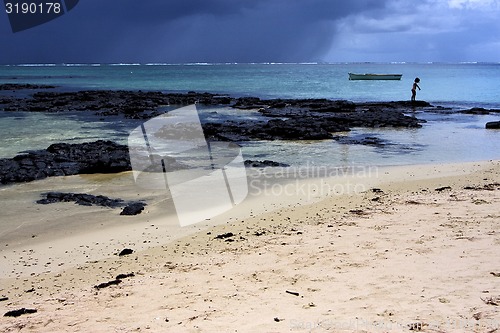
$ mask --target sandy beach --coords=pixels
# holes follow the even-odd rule
[[[1,316],[0,332],[399,332],[404,331],[441,332],[500,332],[500,235],[498,230],[500,199],[500,161],[470,163],[376,168],[364,173],[338,174],[329,178],[300,179],[296,182],[280,183],[280,191],[255,191],[251,197],[231,211],[199,224],[181,228],[170,214],[163,193],[138,193],[128,174],[57,177],[20,185],[5,187],[0,191],[2,215],[11,224],[10,231],[1,235],[0,308],[2,315],[9,311],[25,309],[19,317]],[[66,203],[43,206],[34,203],[46,189],[69,189],[130,199],[141,195],[148,203],[145,213],[132,217],[123,217],[113,210],[91,207],[81,207]],[[125,248],[133,249],[133,254],[117,256]],[[40,227],[50,223],[49,230]]]

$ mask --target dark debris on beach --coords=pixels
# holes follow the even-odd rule
[[[99,284],[94,286],[94,288],[98,290],[109,287],[111,286],[120,284],[123,280],[123,279],[130,278],[135,276],[136,275],[132,272],[133,273],[120,274],[115,277],[115,279],[105,282]]]
[[[48,192],[43,194],[44,198],[37,201],[38,204],[50,204],[62,202],[73,202],[76,204],[84,206],[98,206],[112,208],[124,208],[120,214],[121,215],[138,215],[143,211],[146,204],[142,202],[136,201],[127,202],[121,199],[114,199],[101,195],[94,195],[83,193]]]
[[[32,314],[37,312],[37,310],[36,309],[22,308],[20,309],[12,310],[5,313],[4,316],[5,317],[18,317],[22,315],[28,314]]]

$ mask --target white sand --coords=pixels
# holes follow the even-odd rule
[[[175,227],[174,218],[164,218],[169,213],[162,206],[161,194],[149,193],[147,212],[132,218],[118,216],[116,211],[60,204],[55,213],[53,205],[40,207],[29,203],[47,188],[93,189],[98,194],[133,198],[134,190],[122,177],[55,179],[0,190],[0,199],[12,197],[12,191],[18,191],[25,210],[15,206],[18,201],[2,202],[2,216],[13,216],[16,209],[20,212],[17,223],[33,223],[33,219],[84,221],[95,228],[104,218],[107,223],[102,229],[88,230],[55,223],[53,236],[40,234],[29,242],[21,240],[8,245],[2,244],[0,295],[10,299],[0,302],[0,311],[28,308],[37,309],[37,313],[0,319],[0,332],[220,332],[376,332],[420,330],[426,332],[500,332],[500,308],[490,303],[500,302],[500,278],[491,273],[500,273],[500,235],[499,231],[500,185],[483,186],[500,182],[500,161],[477,163],[380,168],[369,173],[301,181],[288,188],[289,192],[263,194],[210,221],[187,228]],[[123,279],[122,283],[98,290],[93,286],[132,271],[136,276]],[[125,246],[141,252],[122,257],[112,255]],[[233,233],[232,242],[214,237],[229,232]],[[60,182],[66,181],[74,184],[65,188]],[[452,190],[434,191],[448,185]],[[374,192],[371,188],[379,188],[384,192]],[[72,235],[60,237],[69,230]],[[463,189],[473,185],[479,189]]]

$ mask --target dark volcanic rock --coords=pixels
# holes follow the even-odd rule
[[[71,193],[53,192],[49,192],[44,194],[45,198],[37,201],[38,204],[49,204],[61,202],[73,202],[76,204],[86,206],[99,206],[113,208],[121,207],[125,205],[123,199],[112,199],[108,197],[100,195],[97,196],[83,193]]]
[[[128,118],[141,119],[147,119],[160,114],[157,110],[161,105],[187,105],[197,103],[208,105],[230,104],[231,100],[229,97],[207,93],[202,93],[190,92],[186,94],[172,93],[132,91],[90,90],[88,91],[64,92],[44,91],[35,93],[31,98],[15,98],[5,99],[2,104],[4,104],[4,110],[11,111],[52,112],[77,111],[87,111],[91,110],[98,111],[97,114],[104,116],[121,114]],[[6,88],[13,88],[7,84]]]
[[[129,273],[127,274],[120,274],[116,276],[116,278],[107,282],[101,283],[97,285],[96,285],[93,287],[99,290],[100,289],[106,288],[111,286],[120,284],[124,278],[134,277],[136,275],[133,273]]]
[[[359,103],[362,104],[366,104],[377,105],[381,107],[400,108],[419,108],[432,107],[434,106],[425,101],[419,100],[415,100],[417,101],[399,101],[383,102],[379,102]]]
[[[289,119],[285,120],[279,119],[273,119],[269,121],[261,128],[263,133],[263,139],[276,140],[315,140],[328,139],[332,137],[330,133],[322,125],[323,121],[316,119],[310,118],[308,119]]]
[[[46,89],[55,88],[55,86],[49,85],[45,85],[25,84],[7,83],[5,84],[0,84],[0,90],[25,90],[42,89]]]
[[[494,122],[490,122],[486,123],[485,128],[488,129],[500,129],[500,121],[492,121]]]
[[[120,279],[116,279],[96,285],[95,284],[94,288],[99,289],[107,288],[108,287],[113,285],[117,285],[121,283],[123,281]]]
[[[90,90],[92,91],[63,92],[45,91],[35,93],[31,98],[9,98],[2,102],[5,111],[61,112],[66,111],[95,110],[99,116],[122,115],[128,118],[141,119],[149,119],[162,113],[157,109],[164,105],[187,105],[197,103],[205,105],[227,105],[239,109],[256,109],[271,120],[264,121],[213,123],[204,124],[204,130],[210,139],[225,141],[266,140],[322,140],[331,138],[331,133],[347,131],[352,127],[420,127],[420,121],[414,117],[404,115],[404,113],[419,107],[432,107],[429,103],[422,101],[411,102],[407,101],[379,103],[355,103],[343,100],[313,99],[272,99],[266,100],[255,97],[233,98],[228,96],[194,92],[182,93],[165,93],[159,92]],[[72,164],[65,167],[71,171]],[[44,177],[41,173],[38,177]]]
[[[343,100],[315,99],[262,99],[255,97],[233,98],[229,96],[195,92],[181,93],[165,93],[159,92],[93,90],[88,91],[66,92],[40,91],[27,98],[6,98],[0,101],[5,111],[62,112],[67,111],[94,110],[99,116],[118,115],[136,119],[148,119],[161,114],[160,106],[169,105],[187,105],[197,103],[205,105],[228,105],[236,109],[257,109],[262,115],[264,120],[230,121],[206,123],[202,125],[206,138],[217,141],[280,140],[324,140],[333,138],[332,133],[349,131],[353,127],[363,127],[376,128],[383,127],[416,128],[421,127],[422,121],[409,114],[417,108],[431,108],[430,104],[424,101],[409,102],[409,101],[377,103],[355,103]],[[71,175],[82,173],[119,172],[131,169],[127,147],[107,142],[100,141],[95,143],[77,145],[61,144],[52,145],[45,151],[37,151],[17,156],[13,159],[0,159],[0,184],[30,181],[52,176]],[[178,164],[177,169],[185,167]]]
[[[474,107],[476,108],[470,108],[472,109],[462,111],[461,113],[468,114],[482,115],[486,115],[490,113],[490,111],[486,109],[482,108]]]
[[[137,215],[141,213],[146,205],[144,202],[126,202],[121,199],[112,199],[108,197],[100,195],[97,196],[83,193],[73,193],[51,192],[43,194],[45,198],[37,201],[38,204],[49,204],[63,202],[73,202],[76,204],[86,206],[99,206],[111,208],[116,208],[125,207],[119,215]]]
[[[292,101],[281,102],[286,105],[278,109],[271,107],[259,110],[262,114],[271,119],[266,122],[258,121],[213,123],[203,124],[203,128],[206,136],[214,140],[229,141],[266,140],[323,140],[332,138],[332,133],[349,131],[351,127],[370,127],[374,128],[387,127],[419,128],[422,121],[412,116],[405,115],[399,104],[363,104],[359,110],[354,110],[354,105],[347,102],[330,103],[325,101],[316,102],[308,100],[298,106],[292,105]]]
[[[99,115],[104,116],[121,114],[128,118],[147,119],[159,115],[158,107],[165,105],[187,105],[197,103],[205,105],[230,105],[234,108],[243,109],[258,109],[263,115],[273,118],[285,118],[287,129],[293,125],[295,133],[287,135],[279,131],[275,139],[315,140],[328,138],[322,129],[328,132],[346,131],[351,126],[381,127],[385,126],[402,127],[418,127],[416,119],[405,118],[395,115],[417,107],[432,107],[429,103],[422,101],[411,102],[407,101],[379,103],[355,103],[343,100],[313,99],[275,99],[265,100],[255,97],[232,98],[228,96],[193,92],[183,93],[173,93],[130,91],[119,91],[100,90],[96,91],[60,92],[47,91],[37,92],[30,98],[15,98],[7,99],[3,102],[5,111],[61,112],[65,111],[96,110]],[[391,108],[393,112],[391,117],[384,116],[387,112],[381,112],[368,117],[362,114],[363,109],[368,107],[372,110],[385,111]],[[258,131],[250,139],[261,139]],[[374,117],[383,117],[377,122]],[[329,114],[336,116],[328,118]],[[268,133],[268,137],[274,135]]]
[[[449,186],[445,186],[437,188],[436,187],[435,191],[440,192],[447,190],[451,190],[451,187]]]
[[[412,103],[408,102],[366,103],[355,104],[347,101],[333,101],[325,99],[286,99],[264,100],[251,97],[235,99],[225,96],[218,96],[207,93],[167,94],[153,92],[107,91],[82,91],[73,93],[39,92],[35,94],[33,100],[23,100],[19,106],[22,110],[31,109],[36,110],[59,109],[87,109],[91,107],[108,114],[124,114],[129,117],[149,117],[154,116],[157,105],[170,104],[187,104],[197,102],[214,105],[233,103],[233,107],[246,108],[257,108],[267,120],[260,121],[228,121],[217,123],[206,123],[202,125],[206,137],[211,140],[220,141],[277,140],[321,140],[334,138],[332,133],[349,131],[351,127],[392,127],[415,128],[421,127],[421,120],[405,114],[410,108],[431,106],[425,102]],[[27,182],[53,176],[75,175],[85,173],[113,173],[131,170],[128,147],[108,141],[97,141],[92,143],[72,144],[62,143],[54,144],[45,150],[27,152],[10,159],[0,159],[0,184]],[[175,169],[186,168],[172,160],[169,164]],[[144,113],[145,109],[151,112]]]
[[[254,121],[242,122],[236,122],[228,121],[224,123],[213,123],[203,124],[203,129],[206,137],[213,140],[228,141],[268,140],[317,140],[328,139],[332,137],[330,131],[334,128],[329,128],[327,121],[310,117],[306,119],[272,119],[267,122],[258,122]],[[340,125],[335,127],[335,131],[339,129],[348,130],[345,126]]]
[[[20,308],[22,309],[13,310],[9,311],[4,314],[5,317],[18,317],[25,314],[30,314],[38,312],[36,311],[38,310],[34,309]]]
[[[229,233],[220,234],[213,238],[216,239],[224,239],[236,236],[231,232],[227,232]]]
[[[131,272],[133,273],[119,274],[117,275],[115,279],[117,280],[121,280],[126,278],[135,277],[135,273]]]
[[[47,152],[51,153],[55,161],[60,163],[66,175],[71,174],[75,174],[86,173],[90,174],[95,173],[112,173],[131,170],[128,151],[128,147],[109,141],[104,141],[100,140],[95,142],[76,144],[59,143],[51,145],[47,148]]]
[[[127,146],[108,141],[100,141],[78,144],[72,144],[62,143],[54,144],[45,150],[33,151],[24,154],[18,155],[11,159],[0,159],[0,184],[27,182],[53,176],[100,173],[113,173],[131,170],[129,155]]]
[[[421,120],[411,116],[406,116],[402,112],[394,110],[388,110],[368,109],[370,110],[361,111],[351,114],[342,115],[331,119],[333,121],[335,120],[349,127],[367,127],[371,128],[392,127],[415,128],[421,127]]]
[[[126,215],[128,216],[137,215],[141,213],[146,205],[147,204],[145,204],[141,202],[136,202],[128,204],[125,208],[124,208],[120,214],[121,215]]]
[[[264,115],[268,117],[273,117],[286,118],[286,121],[295,125],[314,124],[330,133],[349,131],[350,127],[392,127],[415,128],[421,127],[421,123],[426,121],[420,120],[412,116],[405,115],[405,112],[410,112],[416,107],[432,107],[428,102],[418,101],[415,105],[408,102],[366,103],[355,104],[351,102],[345,101],[313,100],[287,100],[286,106],[279,108],[269,108],[259,111]],[[325,139],[322,135],[319,139]],[[316,139],[312,137],[308,139]]]
[[[122,250],[118,255],[119,256],[123,256],[132,254],[134,252],[133,250],[129,248],[126,248]]]
[[[487,115],[493,113],[499,113],[500,111],[499,109],[487,109],[480,107],[476,107],[466,110],[460,112],[466,114],[483,115]]]
[[[333,138],[338,142],[342,144],[359,144],[364,145],[381,147],[387,144],[387,142],[377,137],[366,135],[362,135],[353,137],[340,136]]]
[[[269,167],[289,167],[290,165],[273,161],[267,160],[261,161],[245,160],[244,163],[245,166],[248,167],[262,168]]]

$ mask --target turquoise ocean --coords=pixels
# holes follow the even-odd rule
[[[390,101],[409,100],[411,86],[415,77],[419,77],[422,90],[417,92],[417,98],[446,108],[434,112],[417,110],[411,114],[427,121],[421,129],[377,129],[355,128],[346,136],[375,136],[388,143],[381,147],[340,144],[332,140],[313,142],[285,142],[279,141],[243,143],[243,153],[247,159],[269,159],[294,165],[328,165],[339,166],[363,164],[390,165],[458,162],[500,159],[500,131],[485,130],[485,122],[500,120],[500,113],[485,115],[467,115],[459,111],[476,107],[500,110],[500,63],[347,63],[325,64],[316,63],[298,64],[197,64],[32,64],[0,66],[0,83],[23,83],[56,85],[60,91],[99,89],[181,92],[193,91],[226,94],[233,96],[254,96],[264,98],[322,98],[358,101]],[[0,157],[11,157],[20,152],[33,149],[42,149],[55,142],[79,142],[100,139],[111,139],[125,144],[129,132],[141,123],[116,117],[100,119],[90,112],[52,114],[2,111],[0,105]],[[361,73],[403,73],[402,81],[348,81],[348,72]],[[260,117],[257,112],[218,108],[216,112],[219,118],[246,119]],[[209,108],[201,108],[201,119],[208,119],[215,113]],[[12,93],[5,90],[2,94]]]

